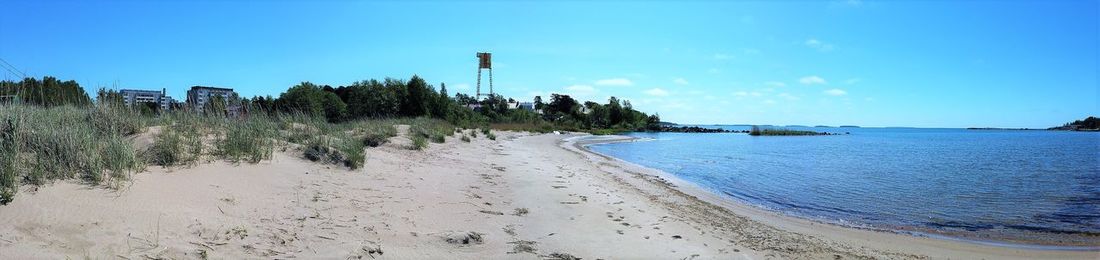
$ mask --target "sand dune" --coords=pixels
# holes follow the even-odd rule
[[[186,258],[236,259],[247,258],[363,259],[385,258],[404,259],[651,259],[867,258],[1096,258],[1096,252],[1036,251],[991,247],[844,228],[790,219],[724,201],[660,173],[587,152],[567,135],[502,132],[495,142],[481,137],[467,143],[452,139],[422,151],[405,150],[400,140],[368,150],[365,168],[353,171],[300,159],[295,151],[277,152],[273,160],[254,164],[207,163],[188,168],[151,168],[134,176],[133,181],[118,191],[61,181],[23,192],[13,203],[0,208],[0,258],[92,258],[99,259]]]

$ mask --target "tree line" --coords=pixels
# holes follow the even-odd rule
[[[333,123],[370,118],[424,117],[439,118],[458,125],[474,126],[495,123],[548,125],[558,129],[582,130],[587,129],[644,130],[659,130],[659,115],[651,115],[635,110],[629,101],[611,97],[605,104],[589,101],[581,103],[568,95],[552,94],[548,103],[543,102],[541,95],[534,98],[535,111],[516,109],[509,104],[516,100],[498,95],[491,95],[483,99],[460,93],[449,94],[445,84],[441,83],[438,89],[419,76],[414,76],[406,80],[387,78],[380,81],[373,79],[354,82],[349,85],[335,87],[304,82],[292,86],[277,97],[269,96],[257,96],[235,100],[212,100],[204,110],[211,111],[223,111],[226,105],[239,106],[244,114],[255,113],[300,113],[321,117]],[[0,81],[0,96],[16,96],[25,103],[43,106],[69,105],[84,106],[92,103],[87,94],[75,81],[60,81],[52,77],[45,77],[40,81],[30,77],[20,82]],[[122,105],[122,97],[117,91],[102,89],[97,93],[97,102],[104,104]],[[158,112],[155,105],[139,104],[134,106],[144,112]]]
[[[74,80],[62,81],[50,76],[46,76],[39,80],[35,78],[28,77],[18,82],[5,80],[0,82],[0,103],[17,101],[29,104],[43,106],[74,105],[81,106],[91,104],[91,100],[82,87]]]

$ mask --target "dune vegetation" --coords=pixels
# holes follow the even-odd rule
[[[491,140],[497,139],[491,129],[541,132],[561,131],[635,131],[655,128],[660,118],[634,110],[628,101],[610,98],[607,104],[591,102],[580,103],[567,95],[553,94],[549,103],[543,103],[541,97],[534,98],[534,108],[542,113],[516,108],[516,101],[495,94],[481,100],[464,94],[448,95],[444,83],[437,89],[418,76],[407,79],[366,80],[335,88],[304,82],[291,87],[277,97],[261,96],[223,100],[217,96],[203,108],[177,104],[167,110],[149,102],[126,106],[120,92],[101,88],[93,99],[74,81],[62,81],[52,77],[26,78],[21,81],[0,81],[0,204],[11,202],[21,185],[40,185],[55,180],[77,179],[90,184],[117,188],[147,166],[184,167],[216,160],[238,163],[254,163],[271,159],[275,151],[294,151],[309,160],[340,165],[353,169],[364,167],[366,149],[383,145],[400,134],[395,125],[408,125],[409,150],[423,150],[431,143],[443,143],[450,137],[469,142],[480,134]]]
[[[395,125],[410,125],[410,136],[418,150],[425,148],[428,143],[415,140],[431,138],[434,143],[441,143],[457,129],[446,121],[431,118],[358,120],[336,123],[300,113],[272,115],[257,114],[246,117],[229,117],[189,112],[167,112],[156,115],[143,115],[130,108],[103,105],[42,107],[31,105],[8,105],[0,107],[0,202],[11,202],[21,185],[40,185],[55,180],[77,179],[88,184],[117,188],[130,178],[131,174],[142,171],[148,166],[178,167],[216,160],[251,163],[270,159],[276,150],[297,150],[306,159],[345,166],[353,170],[364,166],[364,149],[379,146],[398,134]],[[135,144],[134,138],[141,135],[152,136],[152,141],[145,147]]]

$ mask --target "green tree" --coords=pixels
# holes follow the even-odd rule
[[[624,110],[618,98],[612,96],[609,98],[607,108],[608,106],[608,124],[612,126],[621,124],[624,120]]]
[[[322,93],[322,105],[326,119],[331,122],[340,122],[346,119],[347,109],[346,105],[335,93],[326,91]]]
[[[428,115],[430,108],[430,102],[432,102],[434,93],[423,79],[415,75],[406,83],[407,94],[403,103],[402,110],[404,115],[412,117],[416,117]]]
[[[279,98],[282,106],[281,110],[289,112],[299,112],[310,115],[324,115],[324,108],[321,101],[323,92],[319,86],[309,82],[303,82],[291,87],[285,92],[281,94]]]

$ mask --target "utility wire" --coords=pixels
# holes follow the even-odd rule
[[[21,71],[19,71],[16,67],[12,65],[8,62],[2,58],[0,58],[0,62],[1,62],[6,65],[5,69],[14,74],[23,76],[25,78],[27,77],[26,74]],[[18,71],[18,73],[14,72],[17,71]],[[16,71],[11,71],[14,70]]]

